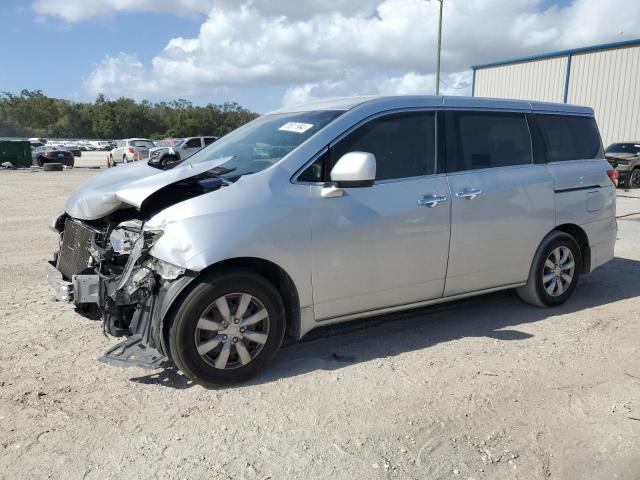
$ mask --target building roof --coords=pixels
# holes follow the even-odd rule
[[[571,49],[549,52],[531,56],[518,57],[505,60],[481,64],[472,65],[471,68],[475,70],[492,67],[534,61],[549,58],[558,57],[604,50],[610,49],[636,46],[640,46],[640,39],[632,39],[634,40],[621,41]]]

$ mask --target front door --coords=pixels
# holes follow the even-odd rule
[[[445,296],[449,296],[520,283],[526,281],[534,254],[542,238],[554,227],[555,217],[554,181],[546,164],[533,164],[532,144],[525,113],[449,112],[447,116],[447,171],[452,196],[451,241]]]
[[[435,174],[435,112],[409,112],[378,117],[357,128],[330,148],[327,170],[345,153],[356,151],[370,152],[376,156],[377,166],[376,182],[372,187],[346,188],[342,197],[321,198],[319,185],[310,187],[313,198],[311,214],[312,236],[312,279],[315,317],[320,320],[438,298],[443,294],[449,245],[450,207],[449,191],[446,176]]]

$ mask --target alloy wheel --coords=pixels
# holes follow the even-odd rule
[[[267,341],[269,333],[269,315],[261,301],[249,293],[230,293],[216,299],[203,313],[198,321],[195,332],[195,341],[197,352],[204,361],[215,368],[225,370],[238,368],[251,362],[260,352]]]
[[[634,189],[636,188],[640,188],[640,168],[637,168],[633,170],[629,179],[629,186]]]
[[[559,246],[551,251],[545,262],[542,274],[542,280],[545,291],[552,297],[559,297],[567,290],[573,281],[575,272],[575,260],[572,252],[567,246]]]

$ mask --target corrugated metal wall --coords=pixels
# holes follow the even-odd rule
[[[562,102],[564,98],[564,88],[567,60],[565,56],[480,69],[476,71],[474,95],[482,97],[504,98],[553,102]]]
[[[640,45],[635,47],[619,48],[573,55],[569,80],[568,103],[592,106],[595,112],[605,146],[617,141],[628,140],[640,140]]]
[[[569,80],[567,102],[593,107],[600,128],[605,146],[617,141],[629,140],[640,141],[640,45],[633,45],[580,53],[572,53]],[[474,95],[483,97],[506,98],[555,102],[563,102],[568,55],[476,69]]]

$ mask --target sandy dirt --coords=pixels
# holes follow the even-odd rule
[[[61,208],[68,193],[96,170],[79,169],[57,173],[0,172],[0,369],[0,479],[220,478],[267,479],[297,478],[366,479],[372,478],[433,479],[640,479],[640,214],[620,219],[616,259],[582,279],[574,298],[559,309],[541,310],[522,304],[511,291],[322,331],[306,342],[283,349],[269,370],[249,384],[210,391],[191,384],[176,372],[116,368],[96,361],[102,352],[119,340],[103,336],[100,323],[78,316],[71,306],[54,302],[45,277],[45,264],[58,240],[47,227],[48,218]],[[640,194],[619,191],[619,214],[640,212]]]

